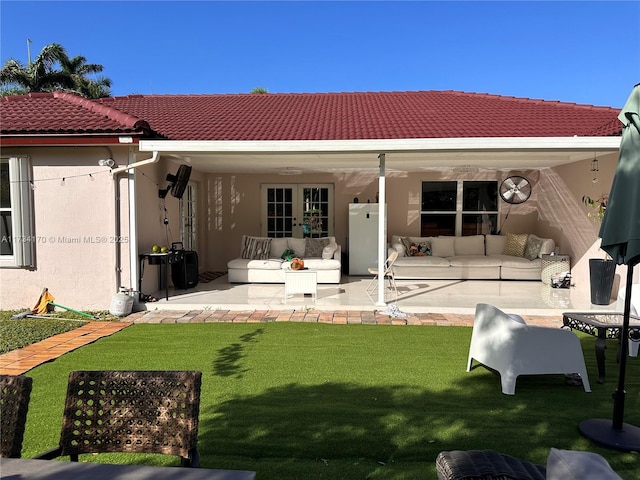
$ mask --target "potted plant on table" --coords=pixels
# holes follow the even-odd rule
[[[589,258],[590,285],[591,303],[597,305],[609,305],[615,276],[616,264],[605,252],[605,258]],[[608,194],[603,194],[596,199],[586,196],[582,196],[582,202],[586,205],[594,210],[587,215],[596,222],[601,223],[607,208],[608,198]]]

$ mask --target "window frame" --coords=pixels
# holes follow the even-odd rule
[[[434,236],[434,234],[426,231],[425,220],[429,215],[434,216],[445,216],[454,217],[453,235],[460,236],[482,234],[478,232],[465,234],[463,220],[465,216],[474,215],[487,215],[494,216],[495,220],[495,227],[485,234],[495,234],[500,231],[500,206],[498,190],[498,181],[489,179],[485,180],[468,179],[445,180],[423,180],[421,183],[420,214],[420,236]],[[483,210],[465,210],[463,205],[465,189],[465,184],[474,182],[491,182],[495,183],[495,200],[496,210],[485,211]],[[443,210],[431,210],[426,208],[424,197],[425,187],[429,183],[456,183],[455,205],[455,209]]]
[[[0,161],[8,164],[8,184],[1,187],[9,189],[10,206],[1,208],[5,212],[10,212],[11,219],[10,232],[3,233],[2,241],[10,241],[12,245],[12,254],[0,254],[0,268],[24,268],[31,269],[35,268],[35,250],[36,238],[34,234],[33,187],[30,159],[26,156],[1,156]]]

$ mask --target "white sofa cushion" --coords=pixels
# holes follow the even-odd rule
[[[502,235],[486,235],[485,240],[485,249],[486,255],[500,255],[504,252],[506,241],[506,236]]]
[[[291,237],[287,238],[288,244],[288,248],[292,249],[297,257],[303,258],[305,254],[305,250],[306,240],[305,238],[295,238]]]
[[[461,256],[449,257],[448,260],[451,266],[460,267],[500,267],[503,263],[499,257],[495,256],[473,255],[465,255]]]
[[[472,236],[466,236],[454,237],[454,244],[455,256],[466,255],[485,255],[484,236],[482,235],[474,235]]]
[[[284,252],[288,247],[287,238],[272,238],[271,245],[270,258],[280,258]]]
[[[546,480],[623,480],[620,476],[616,474],[605,459],[596,453],[580,451],[562,450],[551,448],[547,458],[546,471]]]
[[[232,269],[247,269],[270,270],[280,270],[284,261],[280,259],[269,259],[265,260],[255,259],[249,259],[237,258],[230,260],[227,264],[227,268]]]
[[[530,269],[536,270],[540,270],[542,266],[540,259],[536,259],[531,261],[523,257],[518,257],[510,255],[492,255],[489,257],[501,260],[502,267],[507,268]]]
[[[450,266],[450,263],[448,259],[443,257],[429,256],[415,256],[413,257],[400,257],[394,262],[394,266],[403,266],[420,267],[424,266],[431,267],[431,266],[446,267]]]
[[[450,236],[440,236],[431,238],[432,256],[439,257],[451,257],[456,255],[455,251],[454,242],[456,237]]]

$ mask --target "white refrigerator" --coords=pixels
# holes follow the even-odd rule
[[[378,236],[379,204],[375,203],[359,204],[361,203],[353,203],[349,205],[349,275],[369,275],[368,268],[373,267],[377,267],[378,255]],[[386,224],[385,229],[384,237],[386,240]]]

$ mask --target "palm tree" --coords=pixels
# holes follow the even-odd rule
[[[0,83],[2,87],[2,95],[15,94],[23,94],[31,92],[49,92],[57,90],[62,90],[75,93],[88,98],[98,98],[110,96],[111,80],[105,77],[99,77],[94,80],[88,76],[103,71],[102,65],[94,64],[88,64],[85,57],[77,56],[70,59],[62,46],[54,43],[44,47],[36,59],[27,66],[14,59],[9,59],[0,70]],[[59,65],[60,69],[54,69]]]
[[[83,97],[90,98],[100,98],[110,96],[110,88],[112,83],[109,78],[100,76],[94,80],[87,76],[103,72],[103,66],[98,64],[89,64],[84,56],[76,56],[70,59],[66,55],[60,58],[60,63],[63,72],[71,76],[75,85],[74,90]]]
[[[5,87],[12,88],[22,93],[37,92],[46,92],[56,90],[62,88],[73,88],[74,84],[73,79],[65,72],[54,70],[54,67],[66,53],[65,48],[58,44],[51,44],[44,47],[41,52],[33,62],[26,66],[17,60],[13,59],[9,59],[0,71],[0,83]]]

